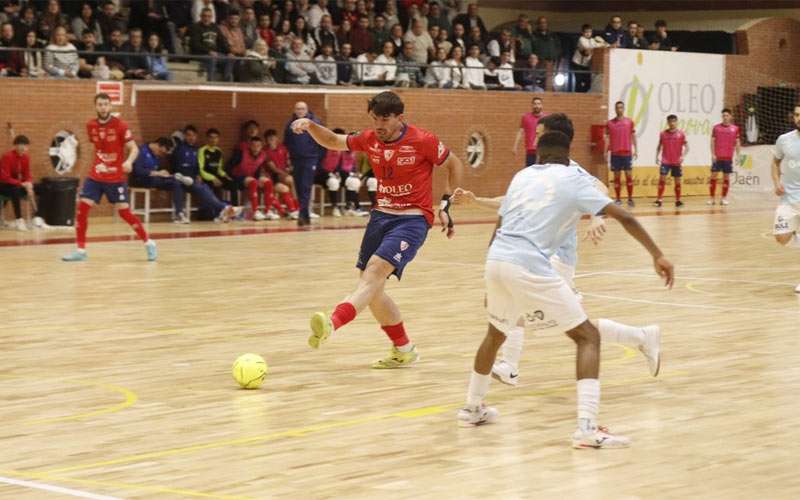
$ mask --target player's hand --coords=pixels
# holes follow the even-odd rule
[[[656,156],[655,163],[658,166],[662,165],[661,164],[660,159],[657,157]]]
[[[213,185],[216,187],[220,187],[222,186],[222,182],[219,179],[215,178],[212,181]]]
[[[654,260],[654,266],[657,273],[660,276],[665,279],[665,285],[668,289],[672,289],[674,282],[674,268],[671,262],[662,256]]]
[[[441,232],[446,233],[447,239],[452,239],[455,233],[454,226],[452,219],[448,212],[440,209],[438,212],[438,217],[442,228]]]
[[[682,165],[684,161],[684,156],[681,156],[678,163],[680,165]]]
[[[639,159],[638,158],[638,152],[634,151],[632,156],[633,160]]]
[[[594,216],[591,219],[590,227],[587,230],[585,234],[584,240],[589,239],[596,245],[600,243],[604,237],[606,232],[606,225],[605,221],[602,217]]]
[[[711,160],[712,158],[712,165],[714,162],[715,164],[717,160],[715,155],[712,155]]]
[[[785,192],[784,186],[782,182],[778,182],[775,186],[775,194],[778,196],[782,196],[786,193]]]
[[[306,118],[296,119],[293,123],[292,121],[291,127],[292,131],[296,134],[301,134],[307,131],[310,127],[312,123],[311,119]]]
[[[124,163],[123,161],[122,168],[123,172],[128,173],[130,173],[132,170],[132,162],[131,162],[127,160]]]
[[[473,192],[460,188],[456,188],[452,195],[450,199],[451,203],[457,205],[467,205],[475,202],[476,198]]]

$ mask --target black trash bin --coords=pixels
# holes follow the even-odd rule
[[[74,224],[76,202],[79,179],[75,177],[45,177],[36,186],[36,193],[38,197],[38,215],[43,218],[48,225],[57,226],[70,226]]]

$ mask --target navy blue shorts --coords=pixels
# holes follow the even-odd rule
[[[104,194],[111,204],[119,203],[129,203],[129,191],[127,182],[115,183],[110,183],[100,182],[90,178],[86,178],[82,187],[79,198],[84,198],[92,200],[96,204],[100,202]]]
[[[662,164],[660,168],[660,176],[666,176],[671,174],[672,177],[682,177],[682,165],[670,165]]]
[[[373,210],[363,238],[356,267],[363,271],[371,257],[375,255],[392,264],[395,268],[392,274],[396,275],[399,280],[406,265],[413,260],[426,239],[429,228],[426,218],[420,215],[395,215]]]
[[[626,171],[632,171],[632,156],[618,156],[612,154],[610,160],[611,172]]]
[[[713,163],[711,168],[711,172],[722,172],[725,174],[733,174],[733,164],[732,160],[718,160]]]

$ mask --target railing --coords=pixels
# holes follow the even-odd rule
[[[254,84],[311,84],[445,88],[462,88],[517,91],[598,92],[602,91],[602,79],[599,71],[567,69],[563,64],[548,63],[540,68],[498,68],[494,78],[487,71],[487,65],[480,67],[453,66],[434,63],[425,64],[403,61],[388,63],[355,61],[322,61],[313,59],[268,58],[260,60],[253,57],[157,54],[145,52],[75,51],[49,51],[45,48],[12,48],[0,47],[0,59],[16,59],[18,65],[25,65],[25,53],[40,53],[41,74],[5,75],[45,78],[150,79],[172,80],[176,73],[194,73],[181,80],[194,79],[203,74],[208,81],[232,82],[236,81]],[[74,75],[51,74],[44,66],[48,52],[64,55],[77,53],[78,59],[106,57],[108,73],[79,71]],[[144,76],[116,69],[115,61],[120,59],[131,59],[145,62],[149,67],[142,68]],[[262,61],[263,68],[255,74],[247,74],[247,65]],[[484,86],[474,84],[481,79],[463,75],[470,72],[483,72]],[[162,63],[166,72],[152,76],[153,69]],[[391,81],[386,81],[385,74],[393,70],[397,77]],[[341,76],[348,73],[351,77],[342,82]],[[178,63],[195,63],[189,68]],[[5,58],[5,53],[17,54]],[[313,71],[306,65],[313,65]],[[335,65],[335,71],[330,68]]]

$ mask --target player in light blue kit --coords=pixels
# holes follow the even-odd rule
[[[538,164],[522,170],[513,179],[501,206],[496,231],[488,253],[485,275],[487,291],[488,332],[477,353],[470,380],[466,406],[457,413],[461,425],[478,425],[495,421],[498,411],[483,404],[488,391],[491,370],[497,353],[508,332],[521,325],[533,330],[555,330],[565,332],[577,345],[578,426],[572,437],[572,446],[578,448],[616,448],[629,446],[629,438],[612,434],[597,424],[600,396],[599,373],[600,333],[595,325],[589,321],[575,293],[553,268],[550,259],[576,230],[576,225],[582,214],[604,214],[617,220],[653,257],[655,270],[670,288],[674,282],[673,267],[635,218],[594,187],[594,179],[584,171],[568,167],[570,138],[561,132],[549,132],[540,137]],[[645,355],[651,346],[646,339],[630,338],[643,346]],[[641,337],[644,333],[639,329],[634,336]]]
[[[800,104],[794,107],[793,117],[796,129],[780,136],[777,140],[775,146],[772,174],[776,195],[780,196],[781,200],[775,212],[774,227],[773,233],[777,242],[782,245],[800,249],[800,205]],[[795,293],[800,293],[800,283],[795,289]]]

